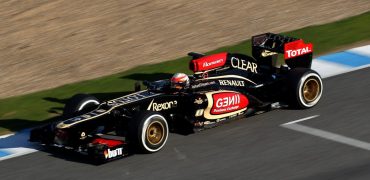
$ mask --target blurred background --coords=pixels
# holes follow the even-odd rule
[[[370,8],[369,0],[332,0],[328,1],[314,0],[266,0],[262,1],[242,0],[230,0],[226,1],[216,0],[107,0],[26,0],[1,0],[0,6],[0,98],[18,95],[56,87],[65,84],[90,79],[123,71],[141,64],[154,63],[184,56],[190,51],[206,52],[222,46],[229,45],[248,39],[253,35],[265,32],[273,32],[277,33],[312,25],[325,23],[367,12]]]

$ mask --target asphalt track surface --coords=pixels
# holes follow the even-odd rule
[[[37,180],[46,179],[148,179],[259,179],[263,180],[272,179],[278,180],[293,179],[337,179],[370,179],[370,151],[346,144],[286,128],[282,124],[314,115],[320,116],[296,124],[318,129],[361,141],[365,143],[370,141],[370,68],[360,70],[324,79],[324,93],[322,99],[316,107],[306,110],[278,110],[231,122],[219,127],[187,136],[171,134],[166,146],[160,152],[153,154],[139,154],[98,166],[86,163],[81,158],[53,154],[46,152],[38,152],[0,162],[0,179],[33,179]]]

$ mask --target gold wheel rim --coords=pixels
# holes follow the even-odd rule
[[[147,141],[152,145],[156,145],[160,143],[162,141],[164,132],[164,128],[163,125],[159,122],[157,121],[153,121],[155,122],[150,123],[147,129],[146,134]]]
[[[319,95],[320,89],[320,85],[318,81],[318,80],[312,78],[306,81],[303,87],[303,96],[305,101],[309,103],[315,101]]]

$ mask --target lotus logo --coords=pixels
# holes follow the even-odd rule
[[[196,99],[195,98],[194,104],[199,104],[199,105],[203,103],[203,100],[200,98]]]

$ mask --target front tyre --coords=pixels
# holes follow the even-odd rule
[[[95,109],[100,103],[100,102],[96,97],[86,94],[77,94],[73,96],[72,96],[67,102],[64,107],[63,114],[63,116],[67,118],[77,115],[83,114]]]
[[[321,98],[323,90],[323,85],[322,80],[319,74],[315,71],[310,69],[300,68],[295,68],[297,69],[292,69],[288,76],[289,80],[289,99],[290,103],[293,107],[302,108],[300,109],[310,108],[314,106],[318,103]]]
[[[167,140],[169,131],[167,122],[165,118],[161,114],[154,112],[148,111],[140,112],[140,114],[131,120],[129,129],[130,135],[130,141],[137,147],[140,152],[147,153],[153,153],[158,151],[163,148]]]

